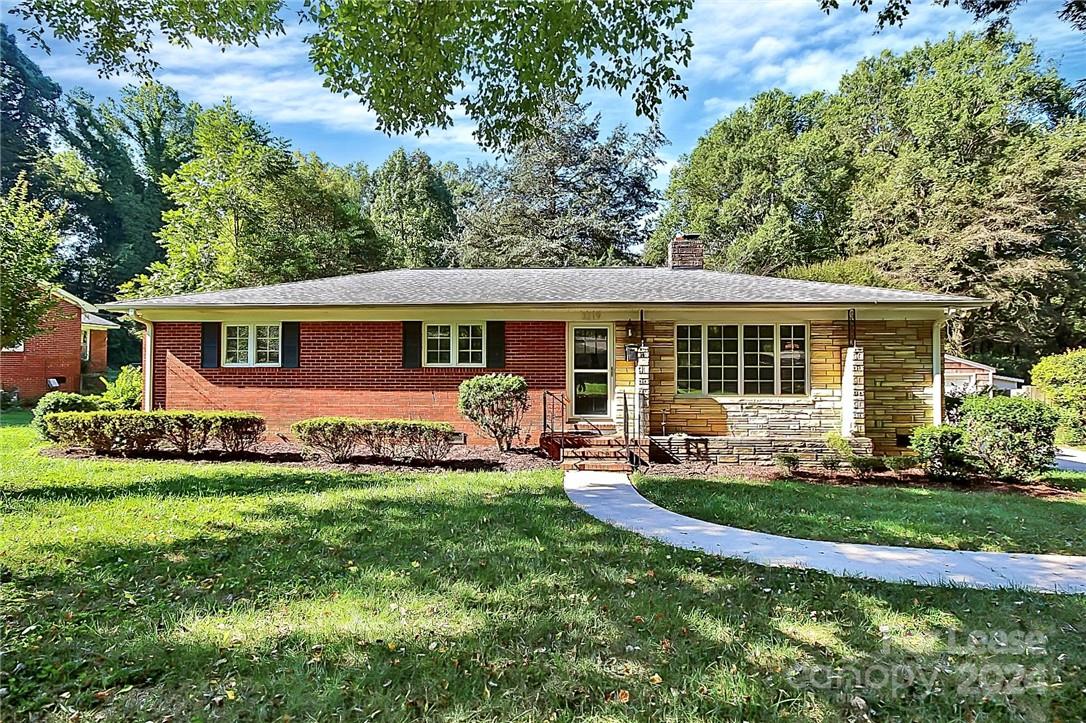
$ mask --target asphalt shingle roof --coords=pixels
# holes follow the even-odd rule
[[[600,268],[502,269],[407,269],[383,271],[282,284],[116,302],[102,306],[109,309],[187,307],[339,306],[539,304],[730,304],[903,304],[957,306],[974,306],[986,303],[975,298],[710,271],[651,267],[608,267]]]
[[[84,311],[81,315],[81,324],[88,325],[102,326],[109,328],[120,328],[119,324],[109,319],[89,312]]]

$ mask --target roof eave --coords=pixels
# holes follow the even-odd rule
[[[99,309],[123,313],[138,309],[144,310],[159,309],[189,309],[306,308],[341,308],[346,307],[369,308],[423,307],[438,306],[582,306],[589,304],[612,306],[643,306],[647,307],[676,306],[758,307],[767,308],[786,306],[829,308],[879,307],[894,306],[913,308],[981,308],[989,306],[994,302],[982,299],[963,298],[951,300],[817,301],[683,301],[595,300],[543,301],[535,300],[511,302],[480,301],[418,302],[390,303],[353,303],[349,302],[327,303],[210,303],[204,304],[182,303],[141,303],[137,301],[100,304]]]

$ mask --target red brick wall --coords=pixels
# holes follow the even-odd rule
[[[86,369],[87,373],[94,374],[100,374],[105,372],[108,366],[107,352],[108,348],[108,339],[106,330],[94,329],[90,331],[90,354]]]
[[[25,341],[23,352],[0,352],[0,384],[5,390],[18,389],[22,400],[34,400],[49,391],[45,380],[50,377],[65,377],[60,388],[65,391],[78,391],[80,382],[81,346],[81,310],[72,303],[56,298],[56,305],[48,314],[43,324],[45,331]]]
[[[474,368],[402,368],[402,326],[400,322],[302,322],[300,326],[300,367],[293,369],[257,367],[200,369],[200,323],[158,322],[153,328],[153,402],[155,408],[187,409],[227,409],[258,412],[266,417],[270,431],[287,433],[291,422],[315,416],[340,415],[367,418],[416,418],[451,422],[474,442],[481,441],[472,425],[457,413],[457,387],[464,379],[493,370]],[[526,419],[525,430],[538,437],[541,427],[541,396],[544,389],[562,392],[566,385],[565,322],[511,322],[506,323],[506,367],[500,371],[524,375],[532,391],[533,408]]]

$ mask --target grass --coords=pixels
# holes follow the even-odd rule
[[[0,643],[3,647],[0,719],[86,720],[489,720],[862,720],[1076,720],[1086,715],[1086,598],[885,585],[798,571],[773,570],[678,550],[597,523],[567,502],[557,472],[360,475],[261,465],[62,459],[40,456],[24,416],[5,416],[0,436]],[[1007,646],[988,641],[996,630],[1011,636]],[[1036,648],[1023,647],[1014,636],[1029,633]],[[1030,689],[1014,687],[1020,665]]]
[[[748,529],[811,539],[971,550],[1073,554],[1086,555],[1086,473],[1052,472],[1046,481],[1064,489],[1063,496],[1039,497],[996,491],[965,491],[893,485],[838,486],[789,480],[761,481],[742,479],[688,479],[661,477],[640,478],[635,482],[642,494],[665,508],[697,518]]]

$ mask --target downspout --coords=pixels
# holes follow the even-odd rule
[[[932,424],[937,426],[942,424],[944,415],[943,365],[942,333],[945,323],[945,318],[933,322],[932,340],[933,358],[932,409],[933,413]]]
[[[142,354],[143,388],[143,400],[142,407],[143,411],[153,411],[153,376],[154,370],[153,361],[154,357],[153,348],[153,322],[141,317],[136,309],[130,309],[127,316],[143,326],[145,330],[144,334]]]

